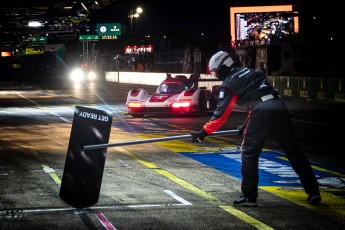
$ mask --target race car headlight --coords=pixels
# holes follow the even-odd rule
[[[83,80],[85,76],[83,71],[79,68],[75,68],[77,69],[73,69],[70,74],[70,79],[73,81],[81,81]]]
[[[90,71],[87,76],[88,80],[95,80],[97,76],[95,72],[94,71]]]
[[[128,102],[127,105],[128,108],[141,108],[142,106],[143,105],[139,102]]]
[[[187,108],[191,106],[191,103],[189,102],[175,102],[171,104],[171,107],[174,108]]]

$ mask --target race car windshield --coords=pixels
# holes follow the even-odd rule
[[[160,85],[158,89],[157,88],[157,93],[165,94],[170,93],[180,93],[193,87],[193,82],[187,82],[185,83],[165,84]]]

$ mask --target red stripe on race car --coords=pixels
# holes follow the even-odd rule
[[[167,100],[169,98],[175,95],[176,94],[163,94],[165,95],[159,94],[154,94],[150,97],[149,102],[163,102]]]

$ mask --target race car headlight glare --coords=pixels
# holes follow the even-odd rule
[[[77,68],[78,69],[73,69],[70,74],[70,76],[71,80],[76,81],[80,81],[84,79],[84,73],[81,69]]]
[[[96,73],[94,71],[90,71],[88,74],[88,80],[95,80],[96,78]]]

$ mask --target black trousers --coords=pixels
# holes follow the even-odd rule
[[[22,76],[22,72],[21,69],[13,69],[13,73],[14,83],[15,86],[21,86],[22,78],[21,80]]]
[[[242,150],[241,154],[242,162],[241,171],[242,175],[241,188],[242,192],[247,198],[256,199],[258,195],[258,183],[259,179],[258,170],[258,165],[260,154],[267,138],[268,134],[271,134],[281,147],[283,151],[286,155],[294,170],[299,177],[302,185],[307,194],[319,194],[319,185],[308,160],[304,153],[302,148],[295,135],[288,110],[283,100],[279,98],[273,98],[268,100],[258,102],[253,104],[249,111],[248,117],[248,121],[243,134]]]

